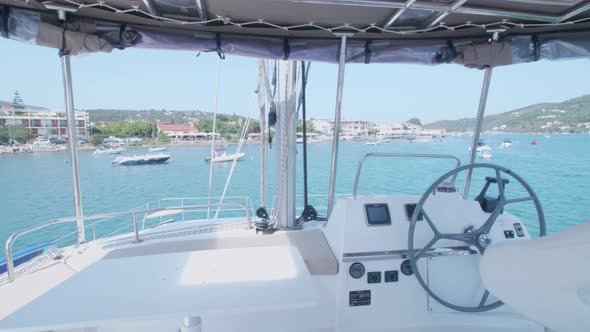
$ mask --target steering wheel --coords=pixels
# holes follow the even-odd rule
[[[533,201],[535,206],[539,224],[540,236],[546,236],[546,227],[544,214],[538,197],[527,182],[518,175],[510,170],[497,165],[483,164],[472,164],[459,167],[445,174],[432,184],[422,196],[415,208],[410,221],[408,236],[408,255],[412,269],[419,283],[429,295],[441,304],[449,308],[462,312],[479,312],[488,311],[500,307],[503,303],[499,300],[486,305],[489,293],[486,289],[478,306],[463,306],[451,303],[443,299],[430,289],[421,274],[416,263],[429,252],[437,241],[444,239],[462,241],[469,246],[474,246],[482,256],[487,247],[491,244],[492,240],[488,235],[498,217],[502,213],[505,206],[520,202]],[[438,230],[433,221],[424,209],[424,205],[431,194],[435,194],[440,184],[450,177],[456,177],[458,173],[468,170],[472,170],[478,168],[491,169],[495,171],[499,195],[499,202],[480,228],[460,233],[442,233]],[[414,242],[416,223],[421,215],[434,233],[434,237],[421,249],[414,249]],[[512,199],[506,199],[505,192],[505,184],[501,174],[506,174],[518,181],[525,189],[529,196]]]

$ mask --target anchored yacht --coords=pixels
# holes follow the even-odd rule
[[[590,222],[546,237],[546,220],[540,199],[518,170],[475,161],[493,68],[541,60],[590,58],[590,3],[578,0],[564,1],[536,0],[484,1],[251,0],[139,1],[58,0],[49,2],[0,0],[0,33],[7,38],[58,49],[62,67],[68,124],[75,216],[50,220],[12,234],[5,244],[5,272],[0,275],[0,331],[302,331],[402,331],[409,332],[438,331],[587,331],[590,327],[590,240]],[[73,91],[76,86],[72,81],[70,57],[96,52],[124,52],[128,48],[202,51],[259,58],[257,96],[261,122],[260,153],[260,206],[255,210],[247,205],[207,197],[204,204],[185,203],[89,215],[84,213],[80,194]],[[359,160],[351,196],[339,199],[335,193],[346,64],[401,63],[432,65],[452,63],[483,71],[484,79],[468,161],[464,166],[457,156],[438,154],[369,153]],[[296,210],[296,131],[299,114],[305,127],[307,74],[312,61],[338,63],[330,173],[326,211],[317,210],[308,202],[306,143],[303,139],[304,205]],[[396,158],[426,158],[449,168],[420,195],[404,195],[393,189],[386,195],[361,195],[358,189],[365,159],[382,158],[394,167]],[[76,225],[75,245],[15,253],[12,247],[21,237],[64,222]],[[91,235],[100,222],[109,223],[113,217],[126,219],[132,230],[100,238]],[[267,204],[267,161],[269,152],[275,152],[273,204]],[[518,204],[532,204],[537,216],[524,220],[508,211]],[[207,212],[204,218],[184,218],[196,210]],[[231,209],[235,215],[222,218],[218,212]],[[267,133],[273,133],[273,150],[269,150]]]

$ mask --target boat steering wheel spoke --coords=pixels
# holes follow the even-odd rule
[[[537,196],[527,182],[513,172],[503,167],[491,164],[470,164],[455,169],[443,175],[427,189],[418,202],[411,217],[408,234],[408,255],[412,269],[419,283],[427,293],[431,297],[444,306],[462,312],[482,312],[492,310],[504,304],[498,300],[487,304],[490,295],[489,291],[485,290],[478,304],[473,306],[458,305],[445,300],[436,294],[426,282],[422,276],[417,264],[418,260],[424,257],[434,246],[439,240],[444,239],[464,242],[470,246],[476,247],[481,255],[490,244],[492,240],[488,235],[497,219],[503,212],[505,205],[533,200],[536,209],[539,225],[540,235],[545,236],[546,228],[544,214]],[[498,186],[499,196],[498,204],[490,214],[480,228],[462,233],[440,233],[434,221],[424,210],[425,203],[440,184],[451,177],[456,177],[458,173],[465,171],[471,171],[476,168],[483,168],[492,169],[495,173]],[[422,249],[414,249],[414,241],[416,230],[416,224],[421,214],[435,235]],[[522,185],[527,192],[528,196],[512,199],[506,199],[505,190],[505,181],[502,173],[509,175]]]

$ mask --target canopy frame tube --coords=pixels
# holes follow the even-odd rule
[[[334,203],[337,167],[338,151],[339,146],[340,130],[341,115],[343,91],[344,75],[346,63],[345,64],[346,56],[346,48],[347,38],[352,34],[340,34],[340,47],[339,58],[338,75],[334,122],[332,150],[329,186],[328,202],[327,207],[327,218],[331,215]]]
[[[479,140],[482,129],[485,110],[493,69],[491,66],[487,66],[485,69],[479,104],[474,131],[470,150],[469,165],[474,164],[477,151],[477,143]],[[472,176],[472,169],[468,169],[464,186],[463,194],[463,198],[467,199]],[[491,40],[493,41],[497,41],[499,37],[499,31],[494,31]]]
[[[76,219],[77,239],[77,244],[80,245],[86,242],[85,233],[83,211],[82,201],[79,180],[79,169],[77,145],[77,130],[75,114],[74,101],[72,83],[70,56],[67,50],[61,50],[60,55],[63,81],[67,123],[68,137],[69,159],[72,175],[72,181]],[[60,21],[65,22],[66,16],[66,9],[58,9],[58,16]]]

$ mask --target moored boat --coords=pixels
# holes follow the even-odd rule
[[[504,139],[504,141],[500,144],[500,148],[507,148],[513,145],[513,143],[511,139]]]
[[[170,160],[171,156],[168,154],[161,153],[159,154],[150,154],[135,156],[121,156],[113,160],[112,163],[116,165],[123,166],[150,165],[148,164],[161,164],[166,162]]]
[[[480,140],[477,141],[476,148],[476,152],[489,151],[493,150],[492,149],[485,141],[480,139]],[[471,145],[468,150],[470,151],[472,150]]]
[[[245,155],[245,153],[241,152],[237,153],[229,154],[226,153],[224,148],[216,148],[213,152],[212,156],[205,159],[206,162],[211,162],[215,163],[220,162],[231,162],[235,160],[238,161],[242,159]]]
[[[127,149],[121,148],[108,148],[104,149],[98,149],[93,152],[94,155],[103,155],[116,154],[120,154],[126,150]]]
[[[167,147],[152,147],[147,150],[150,152],[159,152],[166,151],[167,149]]]

